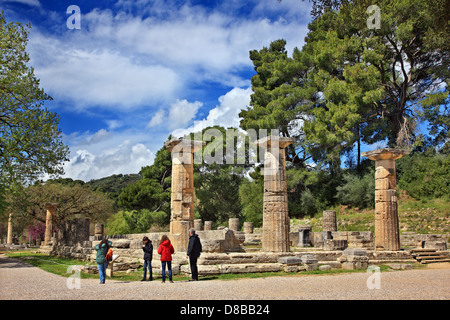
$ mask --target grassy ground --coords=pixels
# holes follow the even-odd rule
[[[88,264],[93,265],[93,263],[82,262],[77,260],[51,256],[39,253],[34,253],[27,251],[20,252],[8,253],[7,256],[9,257],[18,259],[49,272],[65,277],[69,277],[73,273],[67,273],[68,267],[75,265],[83,265]],[[275,272],[255,273],[233,274],[227,274],[207,276],[201,276],[200,280],[229,280],[251,278],[260,278],[276,276],[293,276],[316,275],[347,273],[358,272],[366,272],[366,270],[349,270],[333,269],[326,271],[317,270],[309,271],[303,271],[299,273]],[[128,274],[125,272],[114,272],[113,279],[121,281],[140,281],[142,278],[142,267],[135,272]],[[173,275],[173,281],[185,281],[189,280],[189,276],[185,275]],[[81,273],[81,279],[98,279],[98,274],[87,274]],[[389,271],[389,267],[383,264],[380,268],[381,272]],[[159,281],[161,280],[161,276],[154,274],[154,280]]]
[[[398,202],[398,211],[400,227],[400,232],[414,232],[424,234],[450,234],[450,203],[447,199],[416,200],[412,198],[401,197]],[[342,207],[330,208],[330,210],[336,210],[337,214],[338,231],[370,231],[374,232],[374,209],[369,209],[359,210],[358,208]],[[314,233],[322,230],[322,213],[318,213],[314,218],[298,219],[292,219],[291,225],[304,224],[312,224]]]

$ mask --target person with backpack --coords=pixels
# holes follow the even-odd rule
[[[165,283],[165,269],[167,264],[169,278],[169,282],[173,284],[172,277],[172,271],[171,267],[172,257],[171,255],[174,253],[174,249],[167,235],[163,235],[157,252],[161,255],[162,273],[162,283]]]
[[[147,271],[147,267],[149,272],[149,277],[148,281],[152,281],[153,280],[151,263],[152,263],[153,248],[152,241],[146,236],[144,236],[143,240],[144,244],[142,246],[144,253],[143,278],[141,281],[147,281],[146,277]]]
[[[202,245],[200,239],[196,233],[194,228],[189,229],[190,235],[187,253],[187,258],[189,258],[190,265],[192,277],[192,280],[188,280],[191,281],[198,281],[198,272],[197,261],[202,251]]]
[[[96,261],[98,265],[99,274],[100,280],[100,284],[105,284],[106,269],[108,265],[109,261],[108,262],[107,256],[108,252],[112,253],[113,252],[109,250],[113,242],[106,240],[108,239],[102,239],[99,244],[97,244],[94,248],[97,252],[96,257]]]

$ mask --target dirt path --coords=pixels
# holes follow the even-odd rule
[[[69,287],[77,284],[71,279],[52,274],[17,260],[0,255],[0,299],[4,300],[13,299],[61,299],[65,300],[118,299],[122,300],[137,299],[167,299],[171,300],[184,299],[194,300],[239,299],[272,300],[285,299],[360,299],[364,300],[379,299],[450,299],[450,264],[434,266],[428,269],[418,270],[383,272],[380,276],[380,289],[368,289],[367,281],[371,274],[367,273],[355,273],[332,275],[278,277],[232,280],[226,281],[214,280],[194,282],[179,282],[162,284],[158,281],[150,282],[126,282],[107,280],[105,285],[99,285],[99,281],[95,279],[80,279],[79,289]]]

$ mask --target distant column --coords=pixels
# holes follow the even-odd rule
[[[327,211],[323,211],[323,231],[329,231],[333,232],[337,231],[336,211],[332,210],[325,210]]]
[[[194,222],[194,228],[196,231],[200,231],[203,230],[203,224],[202,219],[195,219]]]
[[[171,209],[170,232],[171,241],[176,251],[186,251],[189,238],[189,229],[194,226],[194,187],[193,164],[193,153],[200,150],[206,144],[202,141],[196,141],[181,139],[174,139],[165,143],[166,148],[172,153],[172,174],[171,197]]]
[[[204,224],[204,230],[207,231],[212,230],[212,221],[205,221]]]
[[[264,171],[264,196],[263,219],[262,242],[262,250],[269,252],[289,252],[290,248],[289,237],[289,220],[285,162],[285,148],[294,142],[296,139],[276,136],[270,136],[256,141],[259,147],[265,148]]]
[[[13,232],[12,217],[12,213],[10,213],[9,216],[8,220],[7,233],[7,244],[13,244]]]
[[[229,218],[228,228],[231,230],[235,231],[239,231],[240,229],[239,227],[240,223],[239,218]]]
[[[382,250],[396,251],[400,250],[399,225],[397,208],[396,185],[396,176],[395,161],[405,155],[410,154],[407,151],[389,148],[380,149],[361,153],[361,156],[374,160],[376,169],[375,174],[375,250]]]
[[[243,230],[245,234],[252,234],[253,232],[253,222],[244,222],[243,226]]]
[[[58,205],[56,204],[46,203],[48,204],[45,204],[47,210],[46,219],[46,227],[45,234],[44,245],[50,245],[53,235],[53,230],[54,226],[53,225],[56,209]]]

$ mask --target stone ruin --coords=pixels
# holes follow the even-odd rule
[[[203,142],[178,139],[167,142],[165,147],[172,152],[172,183],[170,232],[167,233],[173,244],[176,252],[173,257],[173,273],[189,273],[188,261],[185,256],[188,242],[190,228],[195,227],[202,242],[203,252],[198,261],[200,275],[208,275],[226,273],[275,272],[279,271],[294,272],[317,269],[326,270],[331,268],[352,269],[363,269],[372,264],[390,263],[409,264],[415,262],[409,250],[401,250],[395,190],[395,161],[405,153],[391,149],[383,149],[361,154],[376,161],[376,182],[375,235],[369,231],[338,231],[336,212],[329,210],[323,212],[323,227],[321,232],[313,232],[311,225],[305,225],[290,227],[289,222],[284,155],[284,149],[294,141],[292,139],[270,136],[257,142],[261,146],[265,148],[263,228],[253,228],[252,222],[244,222],[241,231],[239,218],[230,218],[227,228],[223,227],[213,230],[213,222],[194,219],[194,198],[193,153],[203,146]],[[103,225],[95,225],[95,236],[89,236],[86,220],[78,219],[67,223],[55,237],[48,239],[46,234],[45,244],[42,248],[48,252],[95,262],[95,252],[93,248],[103,236]],[[142,236],[147,236],[152,240],[155,248],[152,266],[157,274],[160,269],[159,255],[155,252],[163,233],[146,233],[146,234],[112,235],[106,237],[113,242],[112,248],[119,257],[114,264],[114,270],[134,270],[143,265]],[[413,241],[420,241],[422,247],[435,245],[439,250],[447,250],[446,239],[428,234],[424,240],[418,236]],[[49,235],[56,205],[51,203],[47,207],[47,216]],[[95,272],[95,268],[91,266],[90,271]]]

